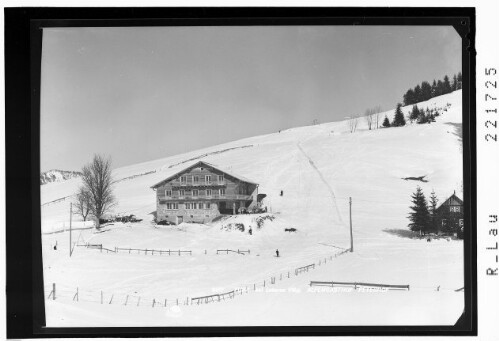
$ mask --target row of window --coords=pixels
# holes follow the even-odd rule
[[[213,195],[213,190],[211,189],[206,189],[205,192],[205,196],[210,197]],[[225,189],[219,189],[214,191],[220,196],[224,196],[225,194]],[[191,190],[193,191],[187,191],[188,192],[192,192],[192,194],[191,195],[195,197],[199,196],[199,190],[195,189]],[[165,190],[165,196],[170,197],[172,197],[172,190]],[[181,189],[179,191],[179,196],[181,197],[185,196],[185,190]]]
[[[441,223],[444,228],[447,224],[447,219],[442,219]],[[460,227],[464,226],[464,219],[459,219],[459,222],[458,223]]]
[[[207,202],[208,203],[185,203],[185,209],[211,209],[211,203]],[[166,209],[169,210],[178,210],[178,203],[167,203],[166,205]]]
[[[199,176],[182,176],[179,179],[181,183],[185,183],[187,182],[187,178],[189,177],[189,181],[190,180],[195,183],[199,182]],[[212,176],[210,175],[205,175],[205,181],[206,183],[210,183],[212,180]],[[218,180],[219,182],[223,182],[224,180],[224,175],[218,175]],[[213,177],[215,177],[214,175]]]

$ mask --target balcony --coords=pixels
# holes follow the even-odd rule
[[[231,194],[226,195],[214,194],[210,195],[212,196],[201,195],[195,196],[191,195],[177,196],[179,195],[170,196],[158,195],[158,199],[161,200],[173,201],[177,200],[182,201],[194,200],[198,201],[209,200],[242,200],[244,201],[253,200],[253,195]]]
[[[181,187],[179,188],[190,187],[209,186],[226,186],[226,184],[227,184],[225,180],[221,181],[214,181],[208,182],[204,181],[192,182],[193,181],[185,182],[178,182],[172,183],[173,188],[174,187]]]

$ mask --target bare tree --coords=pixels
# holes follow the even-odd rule
[[[358,115],[354,115],[349,118],[348,122],[350,130],[351,133],[355,132],[356,129],[358,124],[358,120],[359,116]]]
[[[77,214],[81,215],[84,221],[86,221],[88,214],[89,216],[90,210],[90,203],[91,195],[84,187],[80,187],[77,194],[76,195],[76,200],[74,204],[75,209]]]
[[[369,130],[371,130],[373,126],[374,119],[373,115],[374,113],[374,109],[370,108],[368,110],[367,108],[364,114],[364,118],[367,124]]]
[[[381,111],[382,113],[382,109],[380,105],[378,105],[373,108],[374,126],[375,124],[376,128],[377,130],[381,124],[382,116]]]
[[[85,166],[83,167],[82,174],[83,187],[90,195],[89,206],[91,215],[96,219],[96,227],[100,229],[100,218],[112,208],[116,204],[116,200],[112,192],[111,160],[110,158],[106,159],[99,155],[94,155],[93,161]]]

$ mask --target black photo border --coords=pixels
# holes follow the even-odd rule
[[[402,335],[469,336],[477,335],[477,328],[476,207],[476,161],[475,14],[475,7],[406,8],[318,7],[219,8],[215,7],[192,8],[188,7],[84,8],[24,7],[26,8],[5,8],[5,103],[6,183],[7,337],[19,339],[34,338],[83,337],[149,337],[252,336],[392,336]],[[454,326],[311,326],[205,327],[53,328],[45,327],[42,255],[41,247],[40,190],[39,180],[40,168],[40,90],[42,27],[53,27],[176,26],[201,26],[206,25],[228,26],[283,25],[452,25],[462,38],[463,112],[463,183],[465,210],[464,265],[465,309],[461,317]]]

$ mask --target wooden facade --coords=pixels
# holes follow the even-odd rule
[[[464,220],[463,201],[454,194],[453,194],[437,208],[437,214],[439,221],[439,230],[443,232],[452,233],[459,233],[463,231],[464,225]]]
[[[205,223],[222,214],[235,214],[244,209],[249,209],[257,202],[258,184],[239,176],[223,171],[208,163],[201,161],[152,186],[156,193],[157,206],[156,215],[157,221],[166,221],[176,224],[183,222],[192,222]]]

